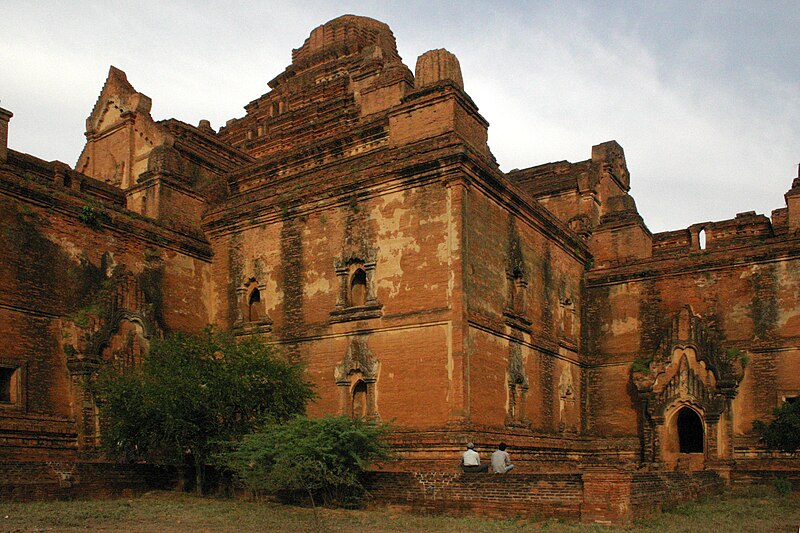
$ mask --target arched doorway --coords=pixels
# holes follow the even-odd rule
[[[678,435],[680,453],[704,453],[704,433],[703,424],[697,413],[693,410],[687,407],[683,407],[677,414],[676,423],[676,427]]]

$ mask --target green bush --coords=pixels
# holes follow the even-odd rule
[[[110,365],[99,376],[94,386],[103,422],[102,441],[104,448],[111,456],[128,460],[139,460],[182,467],[188,462],[194,466],[196,491],[201,491],[207,463],[223,443],[235,441],[267,422],[285,421],[302,412],[313,393],[298,366],[289,364],[277,356],[271,346],[252,338],[238,342],[229,335],[220,334],[209,328],[199,336],[177,334],[153,342],[142,366],[121,372]]]
[[[256,433],[245,436],[236,448],[223,456],[225,464],[235,472],[239,481],[247,488],[255,492],[264,491],[274,494],[289,502],[300,502],[308,499],[312,505],[321,504],[354,507],[362,502],[365,492],[361,480],[364,470],[371,461],[388,458],[388,447],[382,438],[389,429],[386,425],[345,417],[327,417],[319,419],[297,417],[284,424],[276,423],[266,425]]]
[[[796,452],[800,446],[800,401],[785,402],[780,408],[775,409],[773,413],[774,419],[768,424],[758,420],[754,422],[753,426],[756,432],[760,434],[763,443],[770,449],[790,453]]]
[[[102,228],[104,224],[108,224],[111,220],[108,214],[101,210],[97,209],[91,205],[84,205],[78,215],[79,220],[84,224],[96,230]]]

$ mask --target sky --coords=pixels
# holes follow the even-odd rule
[[[631,192],[648,227],[654,232],[685,228],[691,224],[733,218],[737,213],[751,211],[766,214],[785,205],[783,196],[798,173],[800,155],[800,2],[790,1],[547,1],[509,2],[386,0],[378,2],[324,1],[83,1],[3,0],[0,39],[0,106],[14,112],[9,131],[9,148],[74,165],[84,144],[85,123],[112,64],[125,71],[134,88],[152,98],[154,119],[176,118],[192,124],[208,118],[215,129],[244,114],[243,106],[269,91],[267,83],[291,63],[291,49],[300,47],[314,28],[344,13],[368,16],[387,23],[393,30],[401,57],[413,72],[416,58],[429,49],[446,48],[459,58],[466,90],[489,123],[489,145],[503,171],[557,161],[581,161],[590,158],[592,145],[614,139],[623,146],[631,176]]]

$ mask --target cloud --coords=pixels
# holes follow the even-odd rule
[[[576,161],[590,157],[590,146],[613,138],[624,146],[632,174],[632,192],[647,223],[655,231],[685,227],[695,222],[731,218],[738,212],[754,210],[767,213],[783,204],[782,195],[790,186],[799,138],[797,126],[798,90],[791,84],[753,69],[738,73],[738,83],[694,73],[696,67],[662,63],[650,46],[635,35],[601,35],[586,25],[575,24],[545,27],[499,42],[501,47],[473,55],[467,63],[479,74],[464,73],[468,89],[490,122],[490,144],[503,169],[520,168],[561,159]],[[697,42],[686,46],[707,55],[703,61],[713,61],[718,45]],[[513,73],[505,72],[497,58],[514,60]]]
[[[9,141],[12,148],[73,164],[82,147],[84,122],[94,103],[111,63],[126,71],[132,85],[152,98],[154,118],[176,118],[192,123],[207,117],[216,128],[244,113],[242,107],[268,90],[267,83],[291,62],[291,49],[300,46],[313,28],[345,12],[368,15],[388,23],[397,37],[399,51],[413,72],[416,57],[429,49],[446,47],[460,58],[466,89],[490,123],[490,145],[503,169],[521,168],[556,160],[580,161],[589,157],[592,145],[614,138],[624,146],[631,171],[632,192],[648,225],[655,231],[685,227],[694,222],[729,218],[744,210],[767,212],[783,205],[782,194],[790,187],[800,143],[800,39],[794,30],[800,19],[792,4],[770,4],[772,9],[711,3],[669,2],[645,8],[634,2],[616,2],[601,9],[592,3],[563,1],[545,3],[417,2],[370,4],[325,1],[200,3],[192,2],[94,3],[36,3],[11,0],[3,9],[8,24],[0,40],[0,104],[14,112]]]

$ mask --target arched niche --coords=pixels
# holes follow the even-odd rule
[[[351,338],[350,344],[343,360],[334,368],[334,380],[340,392],[339,412],[357,418],[363,418],[373,420],[379,419],[377,403],[377,384],[379,375],[380,363],[372,353],[367,344],[368,335],[357,335]]]
[[[255,278],[251,277],[236,290],[238,305],[236,309],[234,324],[234,328],[238,329],[242,329],[246,332],[267,332],[271,331],[272,321],[267,312],[267,302],[268,298],[266,285]]]
[[[368,401],[368,387],[366,383],[363,379],[357,379],[351,388],[350,393],[350,416],[355,419],[363,419],[367,418],[369,414]]]
[[[349,307],[362,307],[366,305],[367,297],[367,280],[366,271],[360,266],[353,268],[350,278],[347,296],[347,302]]]

